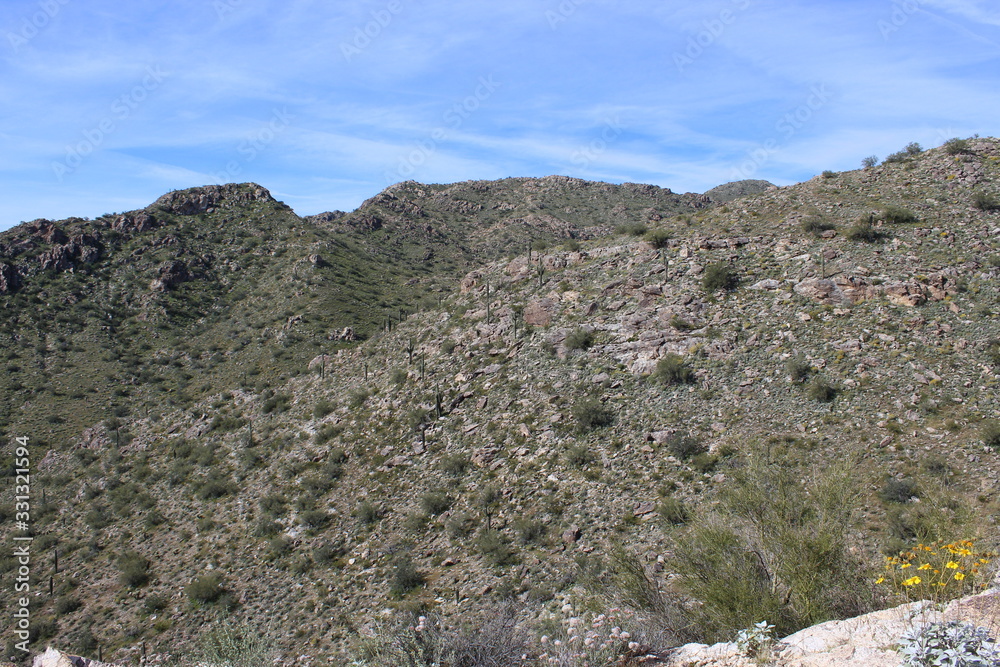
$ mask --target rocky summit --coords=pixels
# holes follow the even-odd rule
[[[954,619],[988,627],[995,619],[951,601],[992,600],[1000,471],[1000,140],[975,137],[928,150],[911,147],[879,165],[783,187],[757,181],[728,184],[698,196],[646,185],[595,183],[557,176],[437,185],[400,182],[352,211],[300,217],[257,184],[210,186],[166,194],[144,209],[84,219],[30,221],[0,234],[1,429],[20,461],[4,468],[10,488],[29,467],[31,506],[27,522],[8,494],[0,509],[5,540],[30,536],[30,653],[52,647],[121,664],[170,662],[389,665],[863,664],[850,656],[897,662],[907,634]],[[13,580],[21,564],[8,554],[0,567]],[[6,655],[28,660],[13,637]]]

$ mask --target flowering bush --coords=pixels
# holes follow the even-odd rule
[[[946,544],[936,543],[929,545],[920,544],[912,549],[886,559],[885,573],[876,580],[876,584],[883,584],[903,593],[908,598],[913,600],[928,599],[940,602],[967,595],[984,585],[977,581],[982,568],[997,556],[989,552],[976,552],[973,541],[963,540]]]

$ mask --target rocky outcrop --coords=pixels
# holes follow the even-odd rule
[[[833,279],[821,278],[810,278],[797,283],[792,289],[797,293],[823,304],[838,305],[851,305],[872,298],[878,293],[876,288],[872,286],[862,279],[854,277],[839,276]]]
[[[0,294],[6,294],[16,291],[21,285],[21,278],[19,272],[14,266],[7,264],[0,264]]]
[[[27,223],[25,231],[30,235],[39,239],[47,244],[58,244],[67,242],[67,236],[55,223],[46,219],[39,219],[34,221]]]
[[[162,196],[154,202],[152,206],[166,212],[181,215],[193,215],[210,211],[224,204],[238,204],[243,205],[255,202],[275,202],[268,190],[256,183],[213,185],[172,192]]]
[[[957,620],[989,627],[1000,608],[1000,591],[992,590],[985,593],[952,601],[941,611],[928,601],[914,602],[848,619],[825,622],[802,630],[783,639],[774,646],[771,664],[782,667],[897,667],[902,660],[895,648],[903,634],[928,623]],[[688,644],[675,651],[666,664],[675,667],[751,667],[759,663],[742,655],[734,642],[711,645]]]
[[[917,283],[907,282],[900,282],[886,285],[884,291],[887,299],[894,304],[909,307],[915,307],[924,303],[927,299],[922,286]]]
[[[113,663],[106,663],[95,660],[69,654],[50,647],[47,647],[45,652],[34,657],[32,663],[32,667],[113,667]]]
[[[144,211],[132,213],[119,215],[111,221],[110,225],[113,230],[125,233],[135,233],[148,231],[155,228],[158,224],[155,217]]]
[[[166,263],[160,267],[158,276],[151,281],[150,286],[150,291],[162,292],[170,290],[179,284],[193,279],[193,276],[184,262],[178,260],[174,260]]]
[[[718,186],[707,191],[704,195],[713,202],[728,202],[738,198],[762,193],[777,186],[767,181],[763,180],[750,179],[732,182]]]
[[[74,269],[80,264],[92,263],[100,258],[102,247],[100,241],[94,236],[87,234],[82,234],[75,237],[66,244],[56,246],[38,256],[38,261],[42,270],[53,270],[57,272],[61,272]]]
[[[534,326],[547,326],[551,324],[556,305],[552,299],[546,298],[529,303],[525,308],[523,314],[524,320],[526,324]]]

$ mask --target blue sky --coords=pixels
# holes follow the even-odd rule
[[[3,0],[0,14],[0,230],[33,218],[91,217],[145,206],[167,191],[211,183],[255,181],[304,215],[335,209],[350,210],[393,182],[410,179],[434,183],[559,173],[594,180],[643,182],[695,193],[739,178],[763,178],[782,185],[802,181],[826,169],[855,169],[866,155],[884,156],[915,140],[930,148],[953,136],[1000,135],[1000,4],[992,0],[712,0],[697,3],[662,0],[505,0],[499,3],[444,0],[369,0],[336,3],[313,0],[146,0],[130,3],[106,0]]]

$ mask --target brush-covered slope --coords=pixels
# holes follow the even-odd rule
[[[57,549],[61,570],[33,608],[41,637],[83,653],[96,641],[120,659],[148,650],[185,654],[222,608],[263,629],[286,662],[304,654],[336,663],[395,610],[431,612],[457,624],[499,600],[515,599],[539,633],[556,634],[569,617],[600,613],[612,598],[643,611],[619,547],[645,566],[654,590],[677,596],[685,618],[701,625],[670,628],[675,638],[731,639],[726,619],[698,616],[715,602],[698,595],[688,563],[698,562],[732,594],[725,556],[696,549],[727,526],[754,574],[769,582],[752,596],[769,602],[782,630],[856,612],[885,599],[857,583],[872,581],[882,555],[925,540],[996,535],[997,489],[998,321],[998,181],[1000,142],[981,138],[954,156],[941,148],[865,171],[843,173],[676,215],[632,213],[652,231],[648,238],[610,232],[623,191],[587,184],[573,190],[574,206],[590,212],[549,233],[549,248],[527,252],[534,231],[512,239],[504,257],[471,267],[450,289],[355,343],[299,345],[295,364],[285,363],[290,337],[331,328],[319,315],[293,319],[335,286],[258,273],[266,299],[248,291],[220,320],[235,339],[248,334],[261,355],[232,375],[212,377],[212,359],[241,354],[222,340],[215,353],[201,349],[195,320],[176,331],[164,311],[134,303],[134,332],[154,320],[145,351],[169,376],[161,382],[102,376],[125,343],[98,318],[79,329],[40,338],[32,314],[71,291],[59,281],[84,280],[88,272],[50,274],[45,296],[32,291],[30,274],[7,299],[30,326],[8,332],[5,348],[24,386],[9,388],[8,436],[58,432],[59,438],[35,444],[36,483],[47,495],[33,517],[40,577]],[[416,211],[386,213],[401,201],[435,212],[445,205],[434,193],[512,187],[504,182],[447,186],[399,185],[349,215],[289,220],[270,252],[288,255],[286,270],[317,271],[309,255],[388,258],[384,248],[432,247],[455,264],[497,252],[479,229],[516,227],[478,214],[495,210],[485,192],[468,219],[428,212],[426,222],[450,241],[420,230]],[[111,399],[62,387],[62,368],[90,336],[111,346],[93,364]],[[155,280],[161,265],[142,256],[86,283],[94,295]],[[124,409],[75,422],[74,408],[103,400]],[[216,234],[191,218],[178,218],[176,234]],[[185,373],[184,387],[205,387],[183,404],[169,402]],[[276,298],[303,300],[278,317]],[[514,181],[520,194],[544,181]],[[364,227],[362,210],[382,222]],[[394,247],[393,237],[422,239]]]

